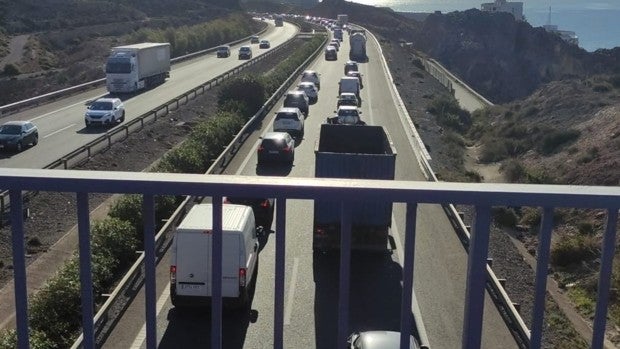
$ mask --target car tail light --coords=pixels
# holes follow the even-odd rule
[[[258,152],[260,152],[264,150],[264,147],[261,145],[259,145],[258,150],[257,148]]]
[[[231,203],[229,199],[226,197],[223,198],[223,203],[226,204],[227,204]]]
[[[269,200],[264,200],[261,204],[260,206],[263,208],[268,208],[270,207],[270,203]]]
[[[323,236],[326,234],[325,230],[322,228],[316,228],[315,233],[316,235]]]
[[[291,147],[289,146],[285,148],[284,147],[283,151],[288,153],[289,152],[291,151]]]
[[[172,284],[176,283],[176,267],[175,265],[171,265],[170,268],[170,281]]]
[[[246,277],[247,269],[245,268],[240,268],[239,271],[239,286],[241,287],[245,287],[246,285]]]

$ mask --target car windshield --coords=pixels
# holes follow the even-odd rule
[[[248,47],[242,47],[241,46],[240,51],[245,52],[250,51],[250,48]]]
[[[18,135],[21,133],[22,127],[19,125],[2,125],[4,126],[0,126],[0,134],[11,135]]]
[[[218,50],[220,51],[222,51],[226,52],[228,50],[227,47],[219,47]]]
[[[89,107],[90,110],[98,110],[96,111],[105,110],[112,110],[112,102],[93,102]]]
[[[129,58],[109,58],[106,65],[106,73],[117,74],[126,74],[131,72],[131,63]]]

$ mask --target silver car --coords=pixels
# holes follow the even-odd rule
[[[307,70],[302,73],[301,78],[301,82],[311,82],[315,84],[318,90],[320,90],[320,74],[315,71],[311,70]]]
[[[34,146],[37,145],[39,136],[37,127],[29,121],[9,121],[0,126],[0,147],[6,150],[8,149],[12,149],[20,153],[26,145],[31,144]]]
[[[304,91],[308,97],[309,101],[309,102],[313,104],[317,102],[318,98],[318,90],[315,84],[311,82],[301,82],[297,85],[296,89],[300,91]]]
[[[115,124],[119,122],[124,122],[125,118],[125,106],[119,98],[100,98],[91,103],[87,108],[85,115],[85,124],[87,127],[95,125],[108,125]]]

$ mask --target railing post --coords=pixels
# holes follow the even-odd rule
[[[349,315],[350,283],[351,245],[352,211],[350,202],[341,202],[341,227],[340,250],[339,290],[338,313],[338,333],[337,342],[335,348],[342,348],[346,347],[346,343],[349,333],[349,323],[348,319]]]
[[[144,195],[143,200],[143,219],[144,233],[143,231],[144,251],[145,279],[145,305],[146,335],[146,348],[153,349],[157,348],[156,333],[156,326],[157,322],[156,315],[156,278],[155,233],[155,216],[154,199],[153,195]]]
[[[532,316],[532,321],[530,341],[530,348],[539,349],[541,345],[545,305],[546,287],[547,281],[551,239],[553,224],[553,208],[545,207],[543,213],[543,218],[540,230],[539,239],[539,244],[537,253],[536,278],[535,293],[534,308]]]
[[[17,189],[12,189],[9,193],[10,197],[11,213],[12,244],[13,256],[14,290],[15,294],[16,322],[17,336],[18,340],[17,344],[19,349],[29,349],[29,343],[28,313],[27,300],[27,293],[25,255],[23,223],[23,203],[21,190]]]
[[[415,236],[416,235],[417,207],[417,203],[407,203],[406,220],[406,231],[404,253],[403,270],[403,287],[401,301],[401,329],[400,348],[407,349],[415,349],[409,347],[410,343],[410,329],[413,328],[412,323],[412,298],[414,275]]]
[[[212,304],[211,321],[212,325],[211,338],[211,348],[216,349],[220,349],[222,345],[222,247],[223,243],[222,228],[222,219],[223,213],[222,200],[222,196],[212,196],[213,215],[212,220],[213,224],[212,237],[212,268],[211,272],[212,278]]]
[[[614,257],[614,253],[616,241],[616,234],[618,215],[618,208],[608,208],[606,228],[603,242],[599,278],[597,300],[594,320],[593,323],[593,336],[591,348],[595,349],[602,348],[605,340],[606,319],[608,307],[610,286],[612,274],[612,266]]]
[[[95,348],[94,331],[94,299],[93,294],[92,271],[91,255],[89,210],[88,193],[84,192],[78,192],[77,197],[78,231],[79,237],[79,256],[81,292],[82,325],[83,331],[83,347],[90,349]]]
[[[491,208],[488,206],[476,206],[476,210],[474,230],[471,234],[468,256],[468,267],[466,284],[465,307],[463,323],[462,348],[467,349],[478,349],[481,347],[482,325],[484,305],[486,277],[486,262],[489,238],[489,231],[491,218],[490,214]]]
[[[285,266],[286,236],[285,232],[286,222],[286,198],[279,196],[276,200],[276,253],[275,276],[274,309],[274,349],[283,349],[284,302],[285,290]]]

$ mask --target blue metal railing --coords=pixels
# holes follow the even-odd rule
[[[407,215],[403,271],[402,305],[410,304],[414,295],[409,285],[413,285],[413,245],[415,241],[417,204],[457,204],[476,206],[476,215],[469,248],[466,291],[463,301],[465,312],[463,323],[462,348],[481,348],[482,320],[485,288],[489,229],[492,220],[491,209],[496,206],[521,206],[542,207],[544,212],[540,234],[541,238],[537,256],[541,262],[536,272],[536,288],[532,327],[531,348],[540,348],[544,311],[544,301],[554,207],[590,208],[606,210],[607,216],[602,252],[592,348],[602,348],[604,339],[620,198],[620,187],[497,184],[331,179],[147,173],[37,170],[29,169],[1,169],[0,177],[1,188],[9,190],[14,207],[12,214],[13,256],[19,348],[28,348],[28,326],[23,224],[21,192],[29,190],[75,192],[78,199],[78,217],[80,236],[80,260],[82,291],[82,309],[93,309],[93,294],[87,274],[91,270],[87,239],[89,230],[87,193],[138,193],[144,196],[143,216],[145,220],[146,306],[147,348],[156,348],[154,214],[153,195],[194,195],[214,198],[214,222],[221,222],[221,196],[238,195],[260,197],[275,197],[277,201],[276,232],[276,259],[274,305],[274,348],[283,348],[283,314],[286,201],[292,199],[338,201],[342,203],[342,233],[340,263],[340,294],[338,310],[338,343],[344,346],[348,329],[350,257],[350,202],[390,199],[394,203],[407,203]],[[211,348],[221,348],[222,318],[221,298],[214,296],[213,303]],[[94,348],[92,312],[83,314],[84,348]],[[407,329],[412,320],[410,311],[402,306],[401,329]],[[214,255],[213,275],[221,274],[221,256]],[[214,277],[214,295],[221,286],[221,278]],[[221,238],[214,239],[215,251],[221,251]],[[217,238],[221,233],[221,224],[216,224],[213,232]]]

